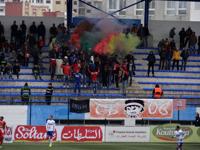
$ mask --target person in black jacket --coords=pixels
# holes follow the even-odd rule
[[[148,65],[148,73],[147,71],[148,78],[150,73],[150,68],[152,68],[152,76],[154,77],[155,76],[154,71],[154,67],[156,60],[155,56],[152,50],[148,55],[147,57]]]
[[[16,21],[14,21],[12,26],[11,27],[11,42],[15,43],[16,41],[16,37],[18,28],[18,24],[17,26]]]
[[[37,28],[38,38],[39,39],[40,37],[40,35],[45,42],[46,29],[43,23],[44,22],[40,22],[40,24]]]
[[[17,76],[17,79],[19,79],[20,65],[17,61],[16,62],[13,67],[13,74]]]
[[[32,70],[34,76],[37,81],[38,77],[39,77],[41,81],[42,79],[40,73],[40,68],[38,64],[35,64]]]
[[[181,70],[185,70],[184,71],[186,70],[186,66],[189,55],[189,54],[188,50],[184,49],[183,50],[181,53],[182,61]]]
[[[51,100],[54,88],[53,90],[53,88],[52,83],[49,83],[48,87],[47,87],[45,96],[47,105],[51,105]]]
[[[186,32],[184,28],[183,27],[179,33],[180,39],[180,48],[181,50],[184,46],[185,36],[186,38]]]
[[[22,35],[22,39],[20,40],[22,40],[22,44],[24,44],[26,37],[27,26],[26,25],[23,19],[22,22],[20,26],[21,31]]]

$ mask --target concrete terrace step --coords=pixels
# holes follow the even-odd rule
[[[164,92],[182,92],[195,93],[200,95],[200,89],[191,89],[177,88],[162,88]],[[152,92],[154,88],[142,88],[146,91],[151,91]]]
[[[182,71],[178,70],[180,71],[174,70],[156,70],[154,67],[154,72],[157,73],[172,73],[177,74],[175,73],[179,73],[183,74],[181,73],[185,74],[189,74],[193,73],[196,74],[200,74],[200,71],[191,71],[185,70],[187,71]],[[145,69],[137,69],[136,67],[136,72],[147,72],[147,70]]]
[[[161,82],[176,83],[184,83],[185,82],[189,84],[194,83],[194,84],[199,83],[200,83],[200,79],[188,79],[188,81],[185,79],[181,79],[175,78],[177,79],[170,78],[172,79],[163,78],[159,78],[153,77],[155,78],[137,78],[133,79],[137,82],[140,82],[145,80],[147,82]]]
[[[192,73],[188,72],[190,73],[179,72],[173,73],[175,72],[163,72],[165,73],[161,72],[156,72],[156,77],[161,77],[159,76],[163,77],[161,76],[174,77],[200,77],[200,75],[197,73]],[[146,76],[147,74],[147,70],[143,72],[139,71],[136,71],[136,77],[141,77],[139,76],[148,77]]]
[[[53,97],[55,98],[56,97],[61,97],[65,98],[70,97],[78,97],[76,96],[85,97],[105,97],[103,98],[110,97],[123,97],[123,95],[121,94],[115,93],[117,94],[111,93],[99,93],[95,94],[91,93],[82,93],[78,94],[74,93],[53,93]],[[15,98],[13,100],[19,99],[19,97],[21,97],[20,93],[0,93],[0,97],[7,97],[7,98],[11,97]],[[35,92],[33,93],[32,91],[31,95],[32,99],[34,97],[40,97],[44,98],[45,94],[44,92]]]
[[[60,90],[58,89],[63,90],[73,90],[74,87],[73,84],[72,85],[68,87],[58,86],[53,86],[54,90]],[[9,85],[2,86],[1,84],[0,89],[0,90],[3,89],[3,90],[8,89],[19,89],[23,87],[18,85],[14,86],[7,86]],[[120,90],[119,88],[111,87],[106,88],[98,87],[97,86],[97,90],[109,91],[113,90],[112,91],[116,90],[114,91],[118,91]],[[36,89],[41,90],[45,89],[46,91],[47,86],[29,86],[31,90],[32,89]],[[81,87],[82,90],[91,90],[93,89],[91,85],[90,87]]]
[[[193,90],[191,89],[197,90],[195,89],[200,89],[200,85],[195,85],[185,84],[187,85],[183,84],[182,85],[178,84],[158,84],[162,87],[160,88],[164,88],[175,89],[173,88],[182,89],[190,89]],[[146,88],[154,88],[155,86],[155,84],[140,84],[141,87]]]
[[[176,85],[180,85],[187,86],[187,85],[192,86],[200,86],[200,82],[191,83],[187,82],[179,82],[181,83],[177,82],[172,82],[158,81],[151,81],[153,82],[145,81],[144,80],[142,81],[137,82],[140,84],[147,85],[154,85],[155,87],[156,84],[163,85],[174,85],[172,86]]]
[[[156,78],[161,78],[164,79],[162,78],[166,79],[164,78],[169,79],[200,79],[200,76],[195,77],[187,76],[175,76],[172,74],[174,76],[170,76],[166,75],[168,76],[164,75],[158,75],[160,76],[156,75]],[[133,77],[136,78],[142,78],[143,79],[148,77],[146,76],[141,75],[137,75]],[[149,77],[147,78],[151,78],[153,77]]]

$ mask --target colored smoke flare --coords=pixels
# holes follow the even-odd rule
[[[122,57],[126,55],[135,49],[138,45],[140,41],[138,37],[133,35],[129,33],[130,34],[118,33],[114,33],[110,34],[100,41],[93,49],[94,52],[100,55],[109,55],[118,54]]]

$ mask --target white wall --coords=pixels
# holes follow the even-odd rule
[[[14,126],[22,124],[22,125],[26,125],[27,123],[27,111],[28,107],[26,106],[13,106],[7,105],[4,105],[0,106],[0,116],[4,116],[4,118],[8,126]]]

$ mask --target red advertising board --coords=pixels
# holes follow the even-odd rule
[[[47,140],[46,127],[44,126],[32,126],[24,125],[20,125],[16,127],[14,134],[14,140],[17,141],[28,141],[32,142],[43,141]],[[57,130],[54,135],[53,140],[56,141],[57,137]]]
[[[101,127],[97,126],[65,126],[62,131],[61,136],[61,141],[68,142],[102,142],[103,138],[103,133]]]

